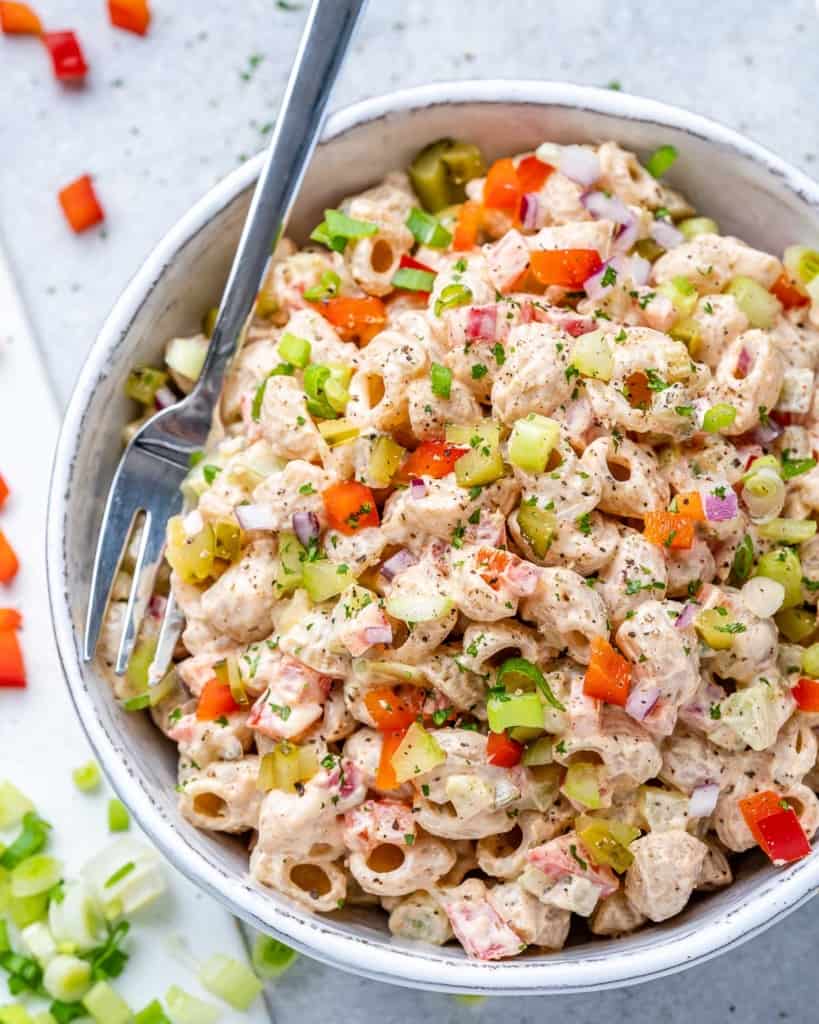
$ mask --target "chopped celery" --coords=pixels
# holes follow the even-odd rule
[[[710,433],[717,433],[733,425],[737,414],[735,407],[727,403],[720,402],[708,409],[703,418],[703,430]]]
[[[542,729],[544,721],[543,707],[537,692],[508,695],[505,691],[490,696],[487,701],[487,711],[489,727],[492,732],[500,733],[509,728],[518,726]]]
[[[408,623],[430,622],[441,619],[448,615],[454,606],[451,598],[438,592],[408,594],[391,592],[386,598],[385,609],[390,616]]]
[[[168,374],[161,370],[148,366],[135,367],[130,373],[126,381],[125,390],[126,395],[145,406],[153,407],[157,391],[166,385],[168,380]]]
[[[192,382],[198,379],[206,358],[208,347],[208,340],[201,335],[187,338],[174,338],[168,344],[165,355],[165,361],[169,368],[182,377]]]
[[[810,283],[819,273],[819,252],[802,245],[793,245],[785,249],[783,261],[786,268],[795,280],[804,284]]]
[[[21,823],[25,815],[34,810],[34,804],[10,781],[5,780],[0,783],[0,829],[16,827]]]
[[[400,784],[429,771],[446,761],[446,754],[435,740],[420,723],[413,721],[392,757],[392,764],[396,779]]]
[[[287,531],[283,531],[278,536],[278,564],[276,576],[276,587],[279,594],[286,593],[301,586],[303,582],[303,568],[306,552],[294,533]]]
[[[435,396],[445,399],[449,399],[451,394],[451,388],[453,376],[452,371],[449,367],[436,363],[431,363],[430,376],[431,390]]]
[[[801,643],[813,635],[817,628],[817,621],[815,611],[798,608],[788,608],[776,614],[775,619],[776,624],[781,633],[792,643]]]
[[[552,751],[553,741],[550,737],[540,737],[533,742],[527,745],[522,756],[522,763],[527,767],[533,767],[547,765],[551,764],[553,760],[553,755]]]
[[[730,618],[725,609],[712,608],[699,612],[695,618],[694,623],[695,629],[700,638],[712,649],[717,651],[728,650],[733,646],[733,633],[727,628],[731,625]]]
[[[297,336],[289,332],[285,332],[282,336],[278,346],[278,352],[283,361],[303,369],[309,364],[311,353],[311,343],[306,339]]]
[[[432,291],[436,276],[435,272],[409,267],[400,267],[395,273],[391,281],[394,288],[409,291],[428,293]]]
[[[13,898],[24,898],[48,891],[59,882],[62,874],[62,865],[57,859],[45,854],[36,854],[26,859],[16,866],[11,873],[11,893]]]
[[[685,829],[688,821],[689,798],[681,793],[664,789],[658,786],[642,786],[639,791],[638,808],[648,828],[653,832],[666,831],[676,829]]]
[[[461,445],[468,445],[470,450],[455,462],[455,475],[458,486],[471,487],[490,483],[503,475],[504,467],[500,449],[500,426],[490,420],[484,420],[474,426],[459,426],[451,425],[446,428],[446,440],[450,443]]]
[[[317,774],[319,766],[314,747],[306,745],[302,746],[286,741],[278,742],[274,749],[262,757],[257,784],[258,789],[265,792],[274,789],[294,793],[299,783],[307,782]]]
[[[101,781],[101,772],[96,762],[92,760],[77,768],[72,772],[72,776],[75,786],[82,792],[90,792],[98,788]]]
[[[525,500],[518,508],[518,524],[524,537],[538,558],[544,558],[552,541],[557,525],[557,519],[556,514],[553,510],[541,508]]]
[[[746,315],[751,326],[762,329],[768,329],[772,327],[782,310],[779,300],[755,280],[746,276],[737,276],[731,280],[724,290],[728,294],[733,295],[739,307]]]
[[[442,153],[442,159],[449,172],[451,182],[456,188],[450,190],[455,196],[455,202],[465,197],[462,186],[485,173],[485,164],[479,148],[474,144],[456,140]]]
[[[678,275],[668,281],[664,282],[657,288],[658,292],[669,298],[681,319],[691,317],[695,310],[699,298],[696,288],[686,276]]]
[[[706,234],[719,234],[719,226],[715,221],[707,217],[691,217],[683,220],[676,225],[687,241],[690,241],[699,235]]]
[[[781,583],[785,590],[785,599],[782,605],[783,609],[797,606],[802,603],[802,569],[799,557],[792,549],[785,547],[775,549],[764,554],[760,557],[754,575],[767,577]]]
[[[325,222],[331,237],[336,238],[358,239],[375,235],[378,230],[378,225],[372,222],[355,219],[348,216],[339,210],[328,208],[325,212]]]
[[[346,567],[327,560],[305,561],[302,566],[303,585],[311,599],[318,604],[340,594],[351,583],[351,576],[349,571]]]
[[[773,686],[760,682],[743,689],[737,690],[721,703],[721,722],[728,726],[749,746],[756,751],[765,750],[775,742],[779,727],[778,706],[776,692]]]
[[[528,472],[535,473],[544,472],[553,450],[557,444],[560,436],[560,427],[557,421],[538,414],[532,413],[515,421],[509,441],[508,450],[510,463]]]
[[[358,437],[360,433],[360,428],[355,426],[345,419],[340,419],[336,420],[326,420],[320,423],[318,427],[320,434],[331,448],[351,441]]]
[[[646,238],[638,241],[634,247],[638,255],[647,260],[653,262],[665,252],[664,248],[651,238]]]
[[[235,1009],[242,1011],[246,1011],[262,991],[263,985],[247,965],[233,958],[220,954],[215,954],[208,958],[199,970],[199,980],[208,991],[221,998]]]
[[[108,808],[108,827],[110,832],[123,832],[128,830],[130,825],[130,817],[127,808],[118,800],[113,798],[109,801]]]
[[[86,995],[91,985],[91,965],[86,961],[75,956],[61,954],[54,957],[44,971],[43,986],[48,994],[54,999],[63,1002],[76,1002]]]
[[[177,572],[185,583],[201,583],[211,575],[213,569],[215,556],[215,540],[212,528],[207,523],[192,537],[187,537],[182,516],[174,516],[167,523],[167,544],[166,557],[173,570]]]
[[[177,687],[178,680],[173,666],[158,683],[148,687],[140,693],[136,694],[132,697],[124,699],[120,704],[125,711],[138,711],[155,707]]]
[[[419,244],[428,246],[432,248],[447,248],[452,240],[452,234],[441,224],[439,220],[417,207],[413,207],[407,219],[406,224],[415,239]]]
[[[603,818],[593,818],[582,816],[576,822],[577,833],[591,860],[596,864],[609,866],[619,873],[625,872],[633,862],[633,855],[628,848],[629,844],[640,835],[640,830],[617,821]]]
[[[767,539],[786,544],[800,544],[810,539],[816,534],[817,524],[815,520],[801,519],[775,518],[758,526],[758,533]]]
[[[809,676],[815,678],[819,678],[819,643],[813,643],[802,652],[802,670]]]
[[[254,940],[252,955],[253,966],[259,976],[267,980],[273,980],[285,972],[293,963],[298,956],[297,952],[274,938],[259,933]]]
[[[132,1017],[130,1009],[122,997],[105,981],[98,981],[84,997],[82,1003],[96,1024],[130,1024]]]
[[[678,158],[678,150],[672,145],[666,144],[657,148],[647,159],[645,165],[646,170],[655,178],[660,178],[671,168]]]
[[[387,435],[382,435],[377,438],[373,446],[368,464],[367,475],[373,487],[384,488],[388,486],[402,462],[406,451],[393,438]]]
[[[130,693],[135,694],[144,692],[148,687],[149,671],[155,655],[157,646],[157,636],[141,638],[136,644],[129,660],[126,672]]]
[[[572,350],[571,364],[582,376],[605,381],[611,380],[614,372],[614,361],[610,345],[602,330],[596,330],[579,336]]]
[[[560,791],[570,800],[590,809],[599,809],[602,805],[600,790],[600,770],[598,765],[587,762],[578,761],[569,765]]]

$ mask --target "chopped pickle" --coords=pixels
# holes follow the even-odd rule
[[[730,616],[725,609],[712,608],[699,612],[694,621],[695,629],[700,638],[713,650],[729,650],[733,645],[733,634],[729,629],[731,622]]]
[[[168,378],[168,374],[153,367],[146,366],[134,368],[128,376],[125,387],[126,395],[146,406],[153,406],[155,401],[157,391],[166,385]]]
[[[538,558],[544,558],[552,541],[557,525],[557,519],[555,511],[541,508],[524,500],[518,510],[518,524],[524,537]]]
[[[522,763],[527,767],[533,767],[547,765],[553,763],[553,741],[551,737],[539,737],[532,742],[527,744],[526,748],[522,756]]]
[[[802,643],[813,635],[817,628],[816,611],[799,608],[788,608],[776,614],[775,621],[778,628],[788,641],[792,643]]]
[[[324,439],[331,448],[351,441],[360,435],[360,428],[351,424],[349,420],[345,419],[339,419],[337,420],[325,420],[318,425],[319,432]]]
[[[388,486],[403,460],[405,449],[399,445],[389,435],[383,435],[378,438],[373,446],[368,466],[368,475],[370,484],[377,488],[383,488]]]
[[[303,566],[306,555],[306,551],[294,533],[287,531],[282,531],[278,537],[278,565],[276,577],[276,584],[279,595],[303,586]]]
[[[408,171],[412,185],[424,208],[433,213],[461,201],[465,198],[464,186],[469,180],[483,175],[485,167],[480,151],[473,144],[447,139],[442,139],[428,145],[418,153],[410,165]]]
[[[212,526],[214,537],[214,554],[216,558],[223,559],[229,562],[234,562],[239,558],[241,551],[241,529],[235,522],[228,520],[217,520]]]
[[[167,559],[173,570],[177,572],[185,583],[201,583],[212,575],[215,557],[215,539],[212,527],[207,523],[192,537],[187,536],[181,515],[169,519],[167,530]]]
[[[597,864],[611,866],[617,873],[624,873],[631,865],[634,858],[627,846],[640,835],[640,830],[617,821],[601,818],[593,818],[582,816],[576,822],[577,833],[592,861]]]
[[[298,785],[309,781],[320,769],[314,746],[302,746],[286,741],[278,742],[273,751],[263,756],[260,765],[257,786],[260,791],[268,791],[274,789],[286,792],[295,792]]]

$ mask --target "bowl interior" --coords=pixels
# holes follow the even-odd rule
[[[121,386],[132,364],[157,360],[168,337],[197,331],[204,310],[218,303],[259,165],[258,158],[234,173],[182,220],[150,258],[111,315],[81,377],[68,416],[56,463],[49,532],[49,577],[59,645],[74,701],[107,772],[150,834],[178,866],[241,915],[330,963],[387,980],[459,991],[566,992],[646,979],[718,952],[796,905],[817,880],[817,855],[779,874],[752,857],[742,863],[736,883],[726,890],[693,901],[680,917],[620,940],[587,942],[581,934],[561,953],[500,964],[469,963],[455,946],[441,949],[412,945],[390,937],[382,914],[348,910],[320,920],[248,879],[246,848],[238,842],[194,829],[176,813],[176,751],[144,716],[120,712],[95,668],[81,664],[79,650],[92,562],[104,500],[121,450],[119,432],[134,412]],[[723,231],[778,252],[791,241],[816,242],[819,231],[816,186],[754,146],[694,116],[618,94],[539,83],[466,83],[460,86],[431,87],[363,104],[334,116],[316,153],[291,222],[291,235],[302,242],[327,207],[406,165],[420,147],[443,134],[475,140],[489,158],[532,148],[545,139],[561,142],[614,140],[644,156],[659,144],[673,143],[681,153],[667,180],[683,189],[697,208],[717,220]]]

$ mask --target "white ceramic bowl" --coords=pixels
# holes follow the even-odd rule
[[[158,358],[167,337],[197,330],[203,310],[217,303],[262,157],[257,156],[211,190],[161,241],[118,301],[91,350],[67,412],[54,467],[48,526],[48,575],[55,630],[67,681],[79,716],[113,786],[160,849],[183,873],[245,920],[325,962],[378,980],[446,991],[496,994],[567,993],[639,982],[703,961],[754,935],[808,899],[819,885],[819,852],[784,870],[775,870],[752,855],[742,862],[730,888],[693,901],[681,916],[621,940],[574,943],[557,954],[493,963],[470,962],[456,946],[436,948],[395,939],[386,932],[384,916],[349,910],[330,917],[314,916],[253,882],[247,874],[247,851],[237,841],[193,829],[176,810],[176,751],[144,716],[121,712],[94,668],[82,664],[79,651],[92,561],[104,499],[120,452],[120,430],[132,411],[121,386],[132,364]],[[373,183],[391,169],[405,166],[423,144],[449,134],[476,141],[489,159],[531,148],[546,139],[562,142],[614,139],[644,156],[659,144],[674,143],[681,155],[668,178],[727,231],[778,253],[790,242],[819,240],[819,186],[762,148],[708,120],[662,104],[618,93],[551,83],[499,81],[433,85],[369,100],[331,116],[291,223],[291,235],[303,239],[328,205]]]

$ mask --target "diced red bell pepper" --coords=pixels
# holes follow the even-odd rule
[[[548,287],[553,285],[575,290],[580,289],[587,279],[602,269],[603,264],[598,252],[592,249],[566,249],[560,250],[532,251],[530,258],[530,269],[537,282]]]
[[[52,61],[54,73],[58,80],[70,83],[81,83],[89,69],[82,50],[74,31],[43,32],[42,39],[50,54]]]
[[[359,345],[364,346],[386,326],[386,309],[382,301],[375,296],[359,297],[338,296],[313,305],[337,330],[342,339],[348,341],[357,341]]]
[[[521,160],[517,167],[517,174],[522,193],[539,192],[554,170],[553,166],[541,161],[533,154]]]
[[[196,718],[200,721],[211,721],[238,710],[239,706],[234,699],[229,685],[214,678],[205,684],[201,692],[196,711]]]
[[[662,547],[673,549],[690,549],[694,541],[694,520],[686,515],[662,511],[646,512],[644,520],[644,535],[650,542]]]
[[[703,522],[706,518],[703,507],[701,495],[697,491],[679,493],[676,497],[676,503],[679,514],[683,515],[693,520]]]
[[[363,484],[353,481],[347,481],[331,485],[322,495],[329,526],[348,536],[368,527],[378,527],[380,522],[378,510],[372,491]]]
[[[22,628],[22,615],[17,609],[9,608],[0,608],[0,631],[12,630]]]
[[[758,823],[762,818],[772,815],[783,809],[782,804],[782,797],[777,793],[771,790],[764,790],[740,799],[738,805],[744,819],[756,842],[762,846],[762,836],[758,828]]]
[[[522,194],[521,186],[513,160],[509,158],[503,158],[494,162],[489,169],[484,185],[483,194],[483,204],[486,209],[500,210],[517,219],[519,213]]]
[[[775,297],[780,301],[785,309],[797,308],[806,305],[809,301],[809,296],[802,290],[797,285],[790,277],[787,272],[783,272],[777,279],[771,287],[770,290]]]
[[[631,680],[631,664],[615,650],[607,640],[601,636],[594,636],[591,642],[591,658],[585,674],[583,692],[587,696],[624,707],[628,698]]]
[[[479,203],[472,201],[466,201],[461,206],[454,231],[452,244],[455,251],[466,251],[474,248],[477,243],[482,217],[482,211]]]
[[[23,658],[16,631],[12,629],[2,629],[0,633],[0,687],[19,688],[26,687],[26,676]]]
[[[423,697],[421,690],[409,697],[399,695],[393,688],[384,686],[370,690],[365,696],[365,704],[379,731],[392,733],[406,730],[418,717],[421,712]]]
[[[792,863],[810,854],[811,847],[797,815],[792,808],[781,810],[758,821],[757,826],[762,838],[761,846],[774,863]]]
[[[92,181],[89,175],[84,175],[61,190],[58,195],[59,201],[65,215],[71,227],[76,233],[80,233],[104,220],[104,212],[97,198]]]
[[[147,31],[151,18],[149,6],[146,0],[108,0],[109,16],[113,26],[144,36]]]
[[[407,482],[416,477],[428,476],[437,479],[443,478],[453,471],[456,461],[467,453],[470,449],[452,444],[445,441],[427,441],[421,443],[406,459],[399,471],[398,478],[401,482]]]
[[[819,680],[806,677],[802,677],[798,681],[795,687],[792,688],[791,692],[800,710],[807,712],[819,712]]]
[[[2,530],[0,530],[0,583],[8,584],[14,579],[19,569],[19,562],[15,552],[11,546]]]
[[[385,732],[381,735],[382,744],[380,757],[375,782],[376,789],[387,791],[398,789],[399,786],[392,761],[393,756],[402,742],[405,731]]]
[[[512,767],[520,763],[524,747],[521,744],[513,740],[504,733],[498,733],[490,732],[487,741],[487,759],[490,764],[501,767]]]
[[[422,262],[406,254],[402,254],[399,264],[400,268],[416,269],[430,273],[435,274],[435,270]]]
[[[40,35],[42,31],[42,24],[40,19],[28,4],[20,2],[0,2],[0,28],[4,34],[17,34]]]
[[[0,476],[0,508],[2,508],[4,504],[10,493],[10,491],[1,473]]]

